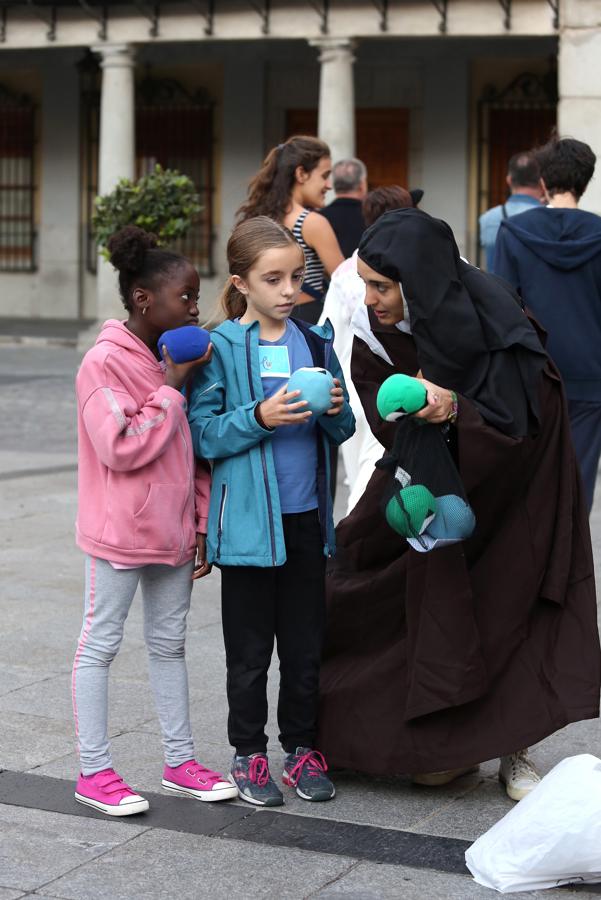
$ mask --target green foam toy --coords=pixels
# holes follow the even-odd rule
[[[403,415],[415,413],[427,405],[427,392],[422,382],[415,378],[399,373],[390,376],[383,382],[378,391],[377,398],[377,408],[380,415],[385,421],[395,421]]]
[[[430,491],[423,485],[418,484],[405,487],[393,496],[387,504],[385,512],[386,519],[391,528],[405,538],[416,537],[426,529],[436,514],[436,500]]]

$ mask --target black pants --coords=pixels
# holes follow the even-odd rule
[[[227,668],[227,691],[229,707],[228,738],[238,755],[266,752],[267,678],[275,637],[280,663],[280,684],[278,708],[279,738],[285,752],[292,752],[299,746],[313,747],[315,741],[320,663],[325,619],[325,560],[317,510],[284,516],[283,522],[287,561],[283,566],[270,568],[225,566],[221,568],[222,584],[222,616]]]
[[[568,406],[572,436],[575,452],[580,466],[589,513],[592,509],[601,453],[601,403],[572,400],[568,400]]]

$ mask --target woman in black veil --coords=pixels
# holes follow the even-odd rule
[[[386,488],[386,472],[376,470],[360,502],[337,529],[338,553],[328,572],[328,626],[321,681],[320,746],[334,766],[378,774],[411,774],[418,783],[443,784],[485,760],[501,756],[499,775],[512,799],[521,799],[540,780],[525,749],[569,723],[598,716],[601,665],[592,556],[587,512],[572,448],[564,395],[559,374],[543,349],[544,334],[506,283],[462,261],[449,226],[419,210],[411,209],[387,213],[365,233],[359,249],[358,271],[366,284],[365,306],[355,314],[352,376],[374,435],[390,450],[397,426],[380,418],[375,404],[378,387],[395,372],[424,378],[429,405],[418,414],[431,427],[449,428],[449,443],[477,524],[469,540],[426,553],[418,553],[386,525],[380,502]]]

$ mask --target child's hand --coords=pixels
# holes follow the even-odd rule
[[[196,562],[192,576],[192,580],[197,580],[211,573],[212,566],[206,562],[206,534],[197,534],[197,545]]]
[[[312,415],[311,411],[304,411],[303,408],[307,406],[307,401],[289,402],[294,400],[300,395],[301,391],[293,391],[287,394],[287,386],[284,386],[268,399],[261,402],[258,408],[261,421],[270,429],[280,425],[298,425],[308,420]]]
[[[173,361],[168,352],[166,345],[162,345],[162,352],[167,367],[166,369],[165,384],[177,390],[182,388],[193,371],[199,367],[205,365],[210,361],[212,354],[212,345],[210,342],[207,350],[203,356],[194,360],[187,362],[178,364]]]
[[[339,379],[335,378],[334,381],[335,387],[331,389],[332,405],[329,410],[325,413],[330,416],[334,416],[339,414],[344,403],[344,398],[343,391]]]

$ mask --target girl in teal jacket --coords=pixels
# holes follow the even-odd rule
[[[189,418],[196,455],[212,461],[213,475],[207,535],[207,559],[220,567],[222,579],[222,614],[226,652],[230,742],[235,748],[231,777],[241,798],[256,805],[280,805],[284,797],[270,775],[266,753],[267,677],[275,637],[277,641],[281,675],[278,714],[281,742],[285,752],[283,780],[307,800],[327,800],[335,795],[324,758],[314,748],[319,670],[325,611],[325,562],[335,552],[330,483],[330,448],[353,435],[354,421],[338,362],[332,350],[332,326],[311,327],[290,317],[302,283],[304,264],[302,251],[288,230],[264,216],[239,224],[227,245],[230,278],[222,300],[227,318],[212,334],[213,357],[195,380],[189,399]],[[327,368],[335,378],[330,410],[315,418],[298,392],[286,392],[291,373],[301,367]]]

